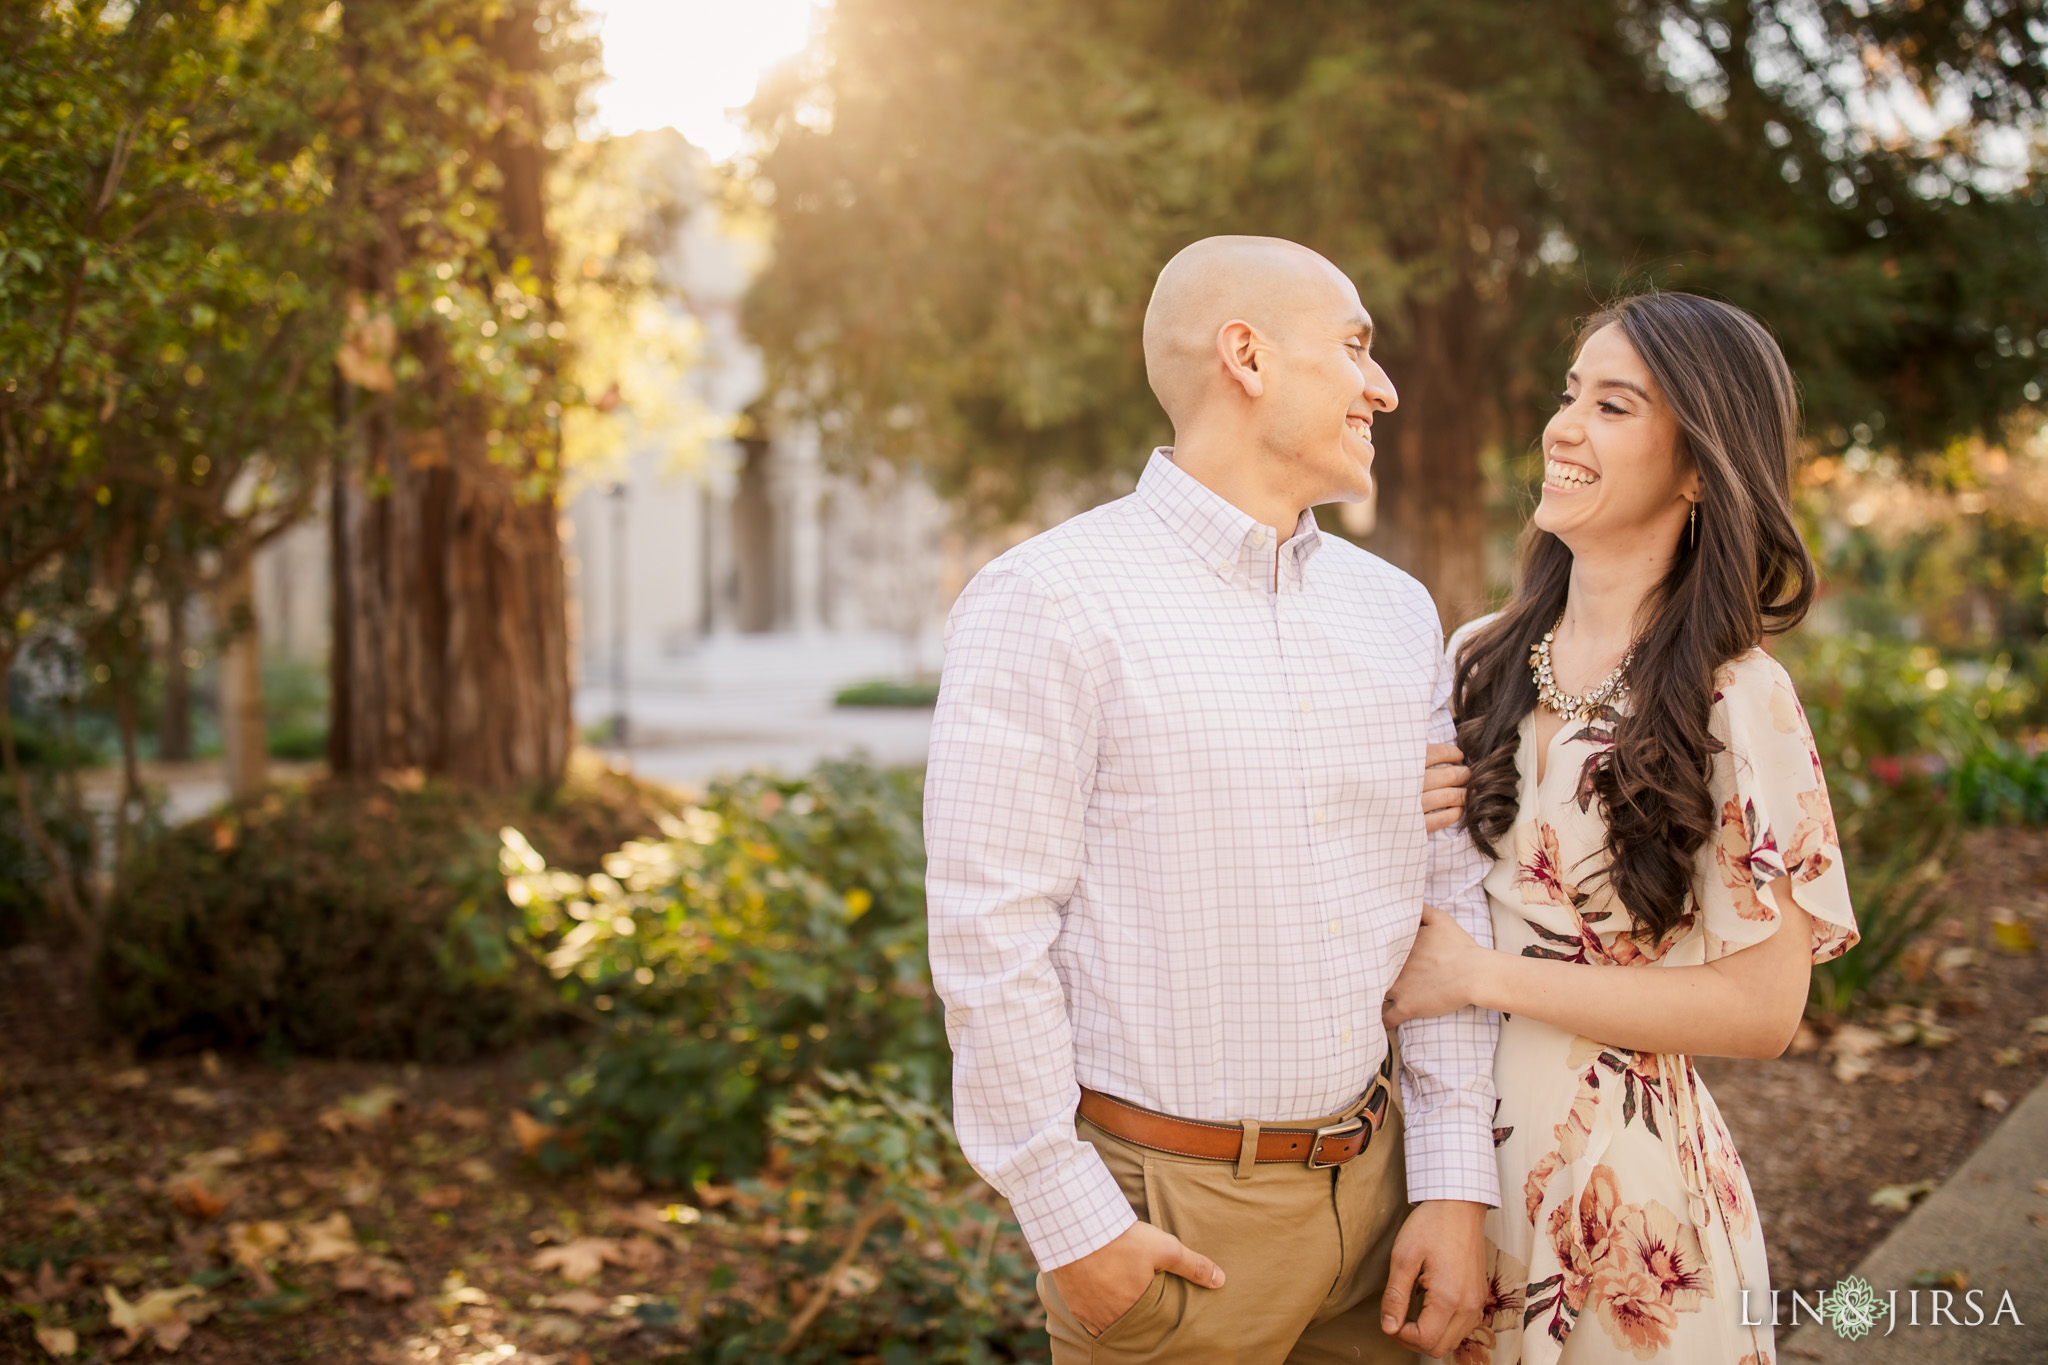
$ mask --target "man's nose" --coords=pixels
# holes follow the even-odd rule
[[[1371,406],[1379,411],[1392,412],[1398,405],[1398,395],[1394,385],[1387,373],[1375,362],[1368,365],[1363,396]]]

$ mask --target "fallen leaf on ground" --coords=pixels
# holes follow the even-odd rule
[[[2037,1227],[2048,1228],[2048,1213],[2034,1213],[2029,1216],[2031,1224]]]
[[[2017,1047],[2008,1047],[1995,1050],[1992,1054],[1992,1060],[1997,1067],[2008,1068],[2025,1065],[2028,1059],[2025,1050]]]
[[[200,1111],[211,1111],[220,1108],[220,1099],[216,1093],[190,1086],[182,1086],[171,1089],[167,1096],[174,1104]]]
[[[619,1259],[621,1242],[617,1239],[594,1237],[577,1237],[562,1245],[543,1248],[532,1256],[530,1264],[533,1269],[544,1272],[553,1270],[572,1282],[595,1278],[606,1263],[623,1264]]]
[[[584,1325],[575,1318],[558,1314],[550,1314],[541,1317],[535,1321],[531,1330],[536,1337],[555,1345],[570,1345],[581,1339],[585,1333]]]
[[[259,1160],[272,1158],[280,1155],[289,1147],[287,1136],[281,1129],[270,1128],[261,1130],[251,1136],[245,1145],[244,1150],[249,1158]]]
[[[523,1155],[530,1157],[535,1156],[544,1144],[559,1131],[555,1125],[544,1123],[522,1110],[515,1109],[510,1112],[509,1120],[513,1135]]]
[[[426,1110],[425,1117],[429,1122],[442,1123],[470,1131],[482,1131],[490,1126],[488,1114],[480,1108],[456,1106],[437,1100]]]
[[[1956,1267],[1935,1269],[1923,1269],[1914,1275],[1910,1283],[1913,1288],[1945,1289],[1960,1293],[1969,1289],[1970,1277],[1967,1269]]]
[[[547,1306],[586,1316],[600,1313],[610,1306],[612,1300],[607,1296],[580,1287],[549,1296],[545,1301]]]
[[[61,1278],[57,1275],[51,1262],[47,1258],[40,1263],[33,1277],[14,1271],[4,1272],[12,1290],[12,1296],[17,1302],[27,1306],[38,1306],[53,1303],[69,1297],[82,1286],[86,1268],[83,1264],[73,1264]]]
[[[175,1208],[189,1217],[203,1221],[218,1217],[226,1209],[228,1201],[225,1196],[213,1190],[199,1177],[187,1177],[172,1181],[167,1191]]]
[[[638,1194],[644,1186],[639,1177],[630,1167],[618,1166],[598,1169],[592,1172],[592,1181],[601,1192],[617,1196],[630,1196]]]
[[[344,1259],[359,1254],[361,1249],[356,1241],[350,1221],[345,1213],[337,1211],[326,1219],[301,1223],[296,1230],[295,1246],[289,1258],[302,1264],[317,1264]]]
[[[343,1202],[354,1207],[363,1207],[375,1204],[382,1189],[382,1179],[377,1171],[359,1158],[357,1163],[342,1180],[341,1193]]]
[[[252,1266],[280,1252],[290,1245],[292,1238],[291,1229],[284,1223],[273,1219],[251,1222],[230,1224],[227,1230],[227,1243],[231,1255],[239,1263]]]
[[[351,1130],[368,1131],[378,1126],[388,1117],[391,1110],[403,1100],[404,1092],[396,1086],[381,1084],[344,1098],[319,1114],[317,1121],[327,1131],[338,1134]]]
[[[67,1193],[49,1201],[45,1207],[46,1212],[50,1218],[74,1217],[87,1222],[95,1221],[99,1216],[98,1210],[89,1204],[83,1203],[74,1195]]]
[[[374,1255],[365,1255],[344,1266],[337,1273],[335,1282],[337,1290],[346,1293],[365,1293],[381,1301],[389,1302],[412,1297],[416,1292],[415,1284],[401,1264],[388,1258]]]
[[[658,1206],[650,1202],[642,1201],[634,1205],[614,1207],[605,1213],[609,1223],[643,1232],[670,1244],[678,1250],[687,1250],[689,1243],[681,1225],[697,1223],[701,1218],[701,1213],[693,1207],[685,1205]]]
[[[54,1357],[68,1357],[77,1354],[78,1340],[76,1332],[68,1328],[49,1326],[38,1326],[34,1333],[38,1344],[46,1353]]]
[[[110,1074],[104,1078],[103,1083],[108,1089],[120,1091],[142,1088],[148,1083],[148,1071],[142,1067],[135,1067]]]
[[[737,1188],[699,1183],[694,1188],[700,1202],[704,1207],[715,1209],[741,1196],[741,1192]]]
[[[2000,910],[1993,913],[1991,938],[1994,946],[2001,953],[2011,956],[2029,956],[2036,950],[2036,942],[2031,927],[2009,910]]]
[[[1843,1083],[1852,1083],[1870,1072],[1876,1065],[1874,1058],[1888,1044],[1885,1036],[1873,1030],[1851,1024],[1838,1027],[1827,1041],[1823,1054],[1834,1057],[1832,1070],[1836,1079]]]
[[[460,1205],[464,1197],[464,1191],[461,1186],[451,1185],[430,1187],[419,1194],[417,1201],[421,1207],[432,1210],[444,1210]]]
[[[493,1181],[496,1177],[496,1170],[488,1161],[481,1158],[468,1158],[459,1163],[456,1169],[463,1177],[475,1183],[483,1184]]]
[[[1994,1089],[1986,1089],[1980,1094],[1978,1102],[1980,1106],[1995,1113],[2004,1114],[2010,1107],[2011,1100],[2001,1091]]]
[[[2030,1018],[2027,1025],[2028,1031],[2034,1034],[2048,1034],[2048,1014]]]
[[[871,1267],[856,1264],[843,1267],[834,1278],[832,1284],[833,1292],[841,1298],[856,1298],[873,1291],[882,1281],[882,1275]]]
[[[2048,1196],[2048,1179],[2038,1179],[2033,1182],[2031,1187],[2033,1192],[2039,1195]]]
[[[189,1335],[192,1327],[210,1315],[212,1307],[200,1285],[186,1284],[175,1288],[150,1291],[131,1304],[113,1285],[104,1286],[103,1290],[109,1309],[109,1325],[123,1332],[130,1347],[147,1334],[164,1352],[175,1352]]]
[[[1793,1055],[1803,1055],[1818,1051],[1822,1045],[1819,1035],[1807,1022],[1801,1021],[1787,1050]]]
[[[1868,1201],[1871,1206],[1891,1209],[1900,1212],[1908,1211],[1918,1199],[1932,1192],[1936,1187],[1936,1182],[1930,1179],[1906,1184],[1880,1186],[1874,1190]]]

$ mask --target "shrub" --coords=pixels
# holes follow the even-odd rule
[[[936,704],[939,689],[937,681],[917,681],[919,682],[871,681],[850,686],[839,691],[835,696],[835,705],[843,707],[878,707],[929,708]]]
[[[950,1124],[936,1107],[894,1088],[887,1071],[866,1081],[827,1072],[772,1115],[777,1179],[742,1184],[759,1214],[808,1236],[783,1239],[779,1279],[783,1312],[766,1316],[742,1301],[709,1303],[697,1326],[692,1347],[674,1365],[766,1365],[770,1361],[986,1362],[1045,1359],[1050,1349],[1031,1284],[1028,1254],[1007,1206],[965,1166]]]
[[[106,1020],[146,1048],[259,1047],[334,1056],[454,1060],[525,1037],[560,1011],[544,977],[508,950],[501,928],[506,910],[491,831],[517,820],[569,866],[593,867],[603,852],[634,832],[654,828],[659,809],[646,790],[611,775],[585,773],[551,796],[487,796],[436,781],[354,785],[333,783],[278,792],[179,826],[144,844],[123,866],[109,906],[94,987]]]
[[[53,872],[21,814],[19,798],[12,781],[0,776],[0,947],[8,947],[33,935],[46,924]],[[59,796],[57,776],[48,770],[24,769],[21,780],[28,785],[31,807],[45,835],[55,844],[73,879],[90,864],[93,840],[91,821]]]
[[[514,937],[560,984],[563,999],[597,1025],[579,1063],[538,1103],[542,1116],[565,1131],[548,1159],[631,1161],[661,1180],[754,1170],[765,1154],[769,1113],[818,1068],[853,1071],[892,1062],[914,1094],[934,1095],[946,1076],[948,1056],[926,962],[919,774],[883,772],[858,763],[827,763],[799,781],[757,775],[715,788],[706,802],[664,822],[662,839],[629,843],[588,878],[549,867],[516,831],[506,831],[503,858],[511,901],[524,912]]]

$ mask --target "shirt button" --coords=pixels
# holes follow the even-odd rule
[[[1317,810],[1314,814],[1314,822],[1319,825],[1325,823],[1325,817],[1326,813],[1322,810]]]
[[[1331,936],[1338,936],[1341,931],[1341,922],[1333,919],[1328,924],[1328,931]]]
[[[1340,1042],[1349,1043],[1352,1039],[1352,1031],[1347,1028],[1342,1031],[1340,1035]]]
[[[1309,700],[1303,699],[1298,704],[1298,708],[1300,712],[1306,714],[1312,712],[1312,704]]]
[[[1233,565],[1231,561],[1225,560],[1218,563],[1218,572],[1227,576],[1232,571]]]
[[[1251,540],[1252,544],[1256,547],[1262,547],[1266,539],[1266,533],[1262,530],[1258,530],[1253,533]]]

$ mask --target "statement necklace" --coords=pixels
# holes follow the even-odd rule
[[[1531,648],[1529,662],[1540,703],[1564,720],[1576,722],[1584,719],[1597,708],[1622,697],[1629,690],[1625,677],[1636,646],[1632,643],[1614,670],[1594,689],[1579,695],[1565,693],[1556,685],[1552,671],[1551,646],[1555,632],[1562,626],[1564,618],[1562,612],[1556,624]]]

